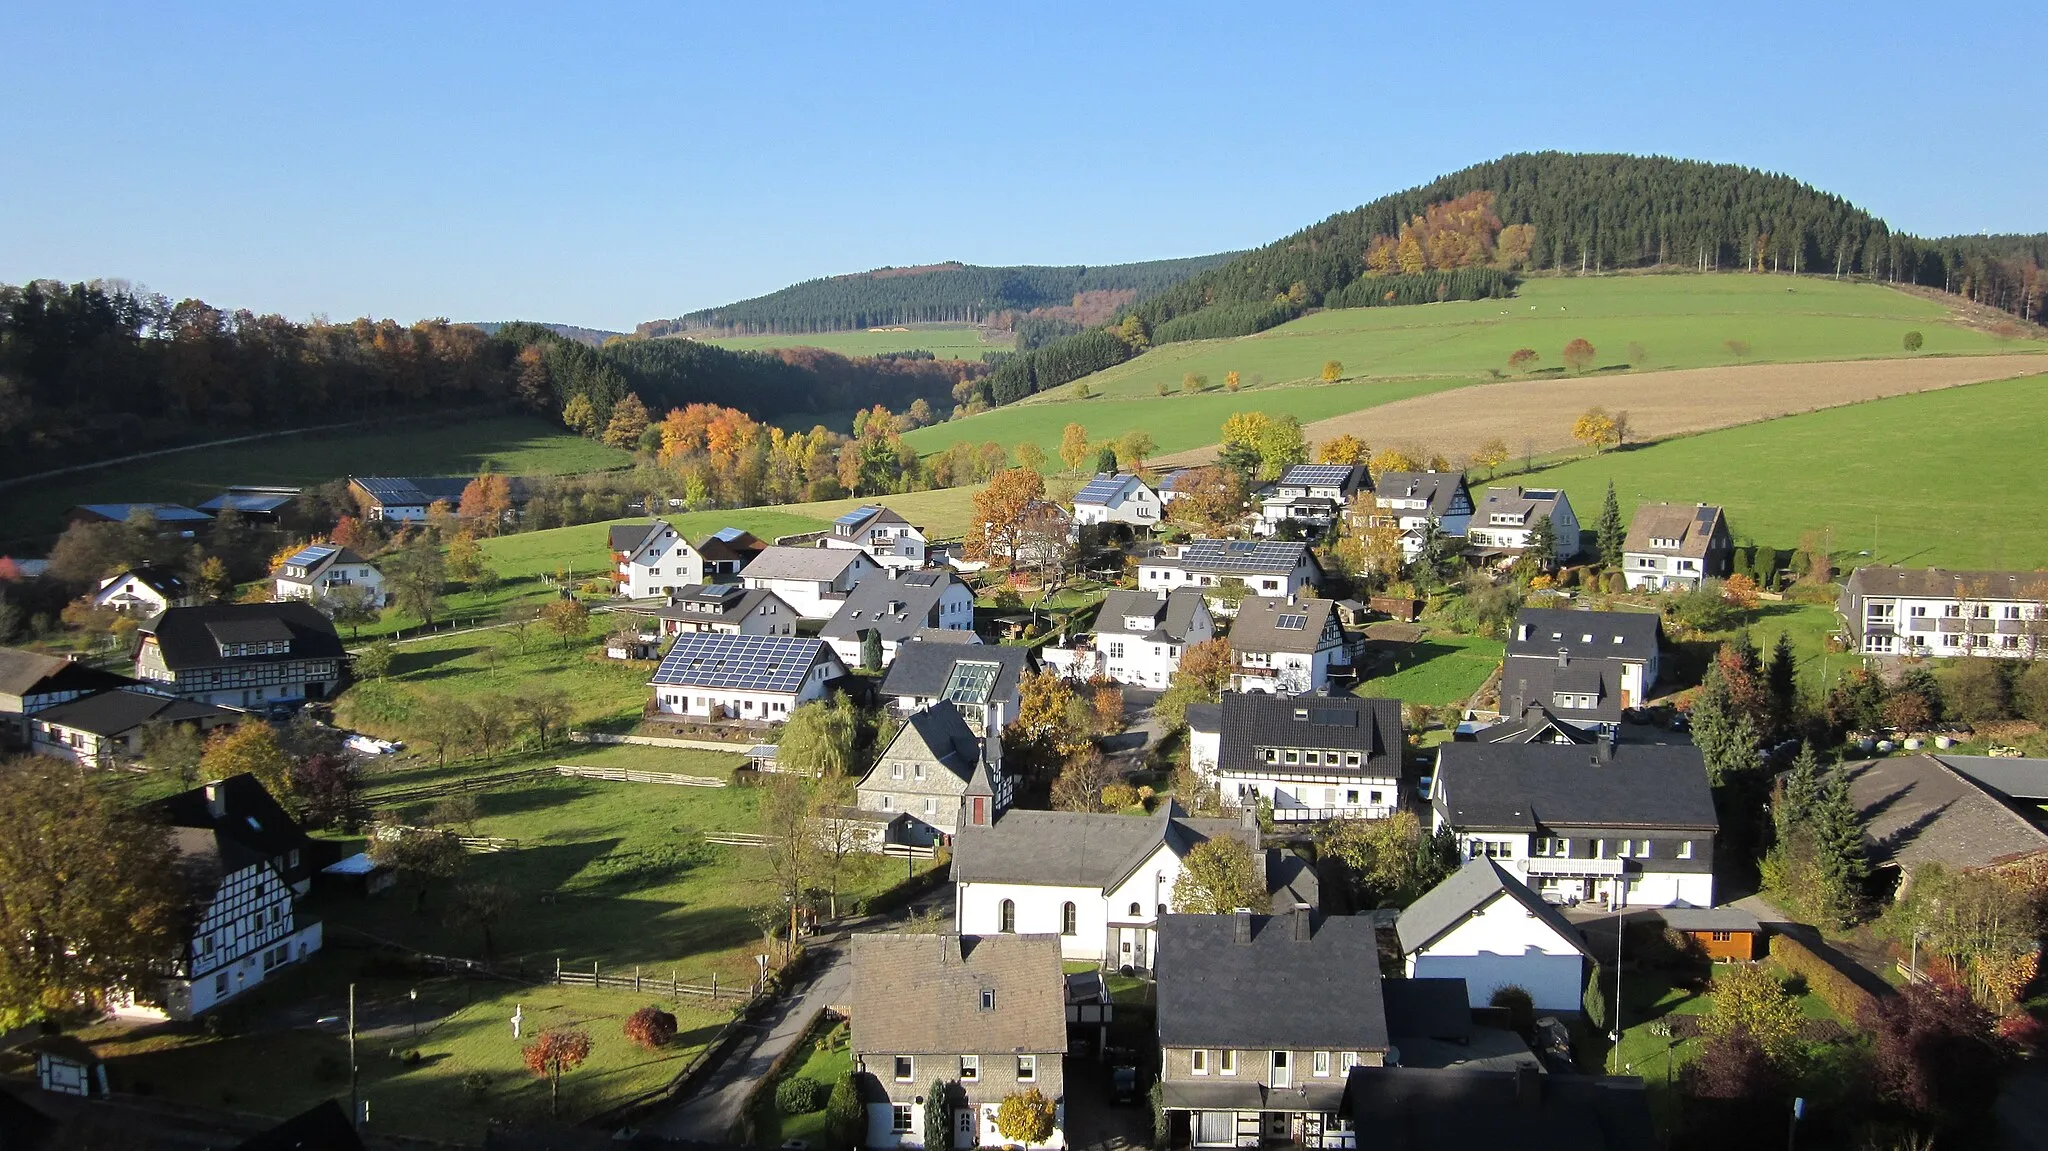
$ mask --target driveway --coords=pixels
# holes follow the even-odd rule
[[[1107,1065],[1090,1060],[1070,1058],[1067,1063],[1065,1085],[1066,1111],[1066,1134],[1069,1145],[1077,1151],[1134,1151],[1151,1146],[1151,1115],[1148,1097],[1142,1092],[1135,1103],[1124,1105],[1112,1105],[1110,1091],[1110,1070]]]
[[[1127,686],[1123,690],[1125,703],[1126,723],[1124,731],[1100,741],[1104,751],[1115,756],[1128,756],[1141,761],[1144,752],[1158,744],[1164,733],[1154,713],[1154,708],[1162,692]]]

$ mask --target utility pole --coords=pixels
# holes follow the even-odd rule
[[[359,1128],[361,1109],[358,1090],[359,1076],[356,1048],[356,984],[352,982],[349,986],[348,1009],[348,1036],[350,1091],[351,1098],[350,1111],[351,1128]]]

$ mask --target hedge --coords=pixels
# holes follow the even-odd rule
[[[774,1097],[777,1109],[784,1115],[801,1115],[820,1110],[826,1103],[827,1090],[823,1084],[804,1076],[793,1076],[782,1081],[776,1088]]]
[[[1783,934],[1772,934],[1769,945],[1769,957],[1786,970],[1803,978],[1808,987],[1844,1019],[1853,1022],[1864,1019],[1866,1010],[1874,1006],[1876,997],[1845,973],[1796,938]]]

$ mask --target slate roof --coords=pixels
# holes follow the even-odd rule
[[[938,608],[943,595],[951,588],[965,586],[949,572],[934,569],[906,571],[892,578],[881,574],[862,579],[841,603],[838,611],[820,628],[820,635],[829,638],[853,639],[872,629],[886,642],[902,642],[918,629],[939,624]]]
[[[853,1051],[860,1054],[902,1055],[1005,1052],[1063,1055],[1066,1049],[1065,984],[1057,936],[1047,935],[857,934],[853,938],[851,987]],[[994,1009],[982,1011],[982,992],[994,991]]]
[[[1650,553],[1700,559],[1705,557],[1717,527],[1723,527],[1724,516],[1721,507],[1706,504],[1686,505],[1666,503],[1646,503],[1638,506],[1627,533],[1624,548],[1626,552]],[[1678,540],[1678,546],[1653,545],[1652,540]]]
[[[1569,503],[1561,489],[1526,489],[1518,485],[1508,487],[1488,487],[1475,503],[1474,527],[1490,526],[1490,517],[1495,514],[1517,513],[1523,518],[1518,526],[1525,527],[1532,526],[1536,519],[1546,515],[1554,516],[1560,503]]]
[[[881,694],[896,697],[938,697],[951,679],[956,663],[994,664],[998,669],[994,684],[994,697],[1013,704],[1018,697],[1021,678],[1038,670],[1038,662],[1032,649],[1011,646],[979,645],[966,649],[950,644],[913,643],[900,646],[882,682]]]
[[[739,562],[743,567],[768,546],[750,533],[738,528],[727,527],[707,537],[695,547],[706,562]]]
[[[1736,907],[1702,908],[1675,906],[1652,909],[1652,914],[1670,928],[1681,931],[1721,931],[1759,933],[1763,930],[1755,916]]]
[[[1426,500],[1428,514],[1439,517],[1449,514],[1460,491],[1466,490],[1466,478],[1464,472],[1384,472],[1374,481],[1375,500]],[[1471,499],[1467,491],[1467,503]]]
[[[717,632],[687,633],[679,634],[650,679],[650,685],[786,693],[798,692],[813,666],[822,660],[837,661],[827,645],[815,637],[794,636],[738,635]]]
[[[1371,917],[1331,917],[1305,912],[1279,916],[1170,914],[1159,919],[1156,970],[1157,1025],[1161,1046],[1354,1050],[1384,1050],[1389,1042],[1382,994],[1375,926]],[[1313,928],[1307,940],[1296,939],[1296,914],[1307,915]],[[1250,921],[1250,942],[1237,942],[1240,919]]]
[[[1461,978],[1397,978],[1383,980],[1382,987],[1389,1034],[1406,1054],[1408,1041],[1414,1037],[1454,1042],[1469,1040],[1474,1028],[1466,981]]]
[[[313,659],[346,659],[346,653],[331,621],[308,602],[301,601],[254,604],[219,604],[169,609],[139,627],[140,634],[155,636],[165,666],[173,671],[216,666]],[[289,638],[289,653],[222,657],[219,643],[251,642]]]
[[[74,691],[90,691],[131,685],[137,682],[129,677],[96,669],[82,662],[20,649],[0,647],[0,694],[18,697]]]
[[[154,565],[145,565],[130,569],[101,583],[102,590],[124,578],[132,577],[145,586],[169,599],[181,598],[186,592],[186,582],[181,574],[170,568]]]
[[[1295,597],[1293,601],[1261,596],[1241,600],[1229,637],[1232,652],[1292,653],[1311,654],[1321,648],[1324,631],[1330,620],[1334,601],[1311,597]]]
[[[1191,588],[1177,588],[1162,596],[1156,592],[1118,589],[1107,592],[1096,618],[1097,633],[1134,634],[1125,622],[1128,618],[1143,617],[1154,622],[1150,630],[1134,633],[1142,640],[1165,643],[1186,643],[1198,612],[1206,610],[1201,591]]]
[[[1503,721],[1478,730],[1473,737],[1480,743],[1496,743],[1565,742],[1582,745],[1593,745],[1603,738],[1598,732],[1557,717],[1545,706],[1532,702],[1525,705],[1520,719]]]
[[[915,630],[909,638],[913,642],[926,642],[944,645],[963,646],[981,645],[982,641],[977,633],[970,629],[960,629],[929,627],[923,627]]]
[[[1646,661],[1657,654],[1662,618],[1654,612],[1598,611],[1568,609],[1524,608],[1518,613],[1506,654],[1555,658],[1560,648],[1568,649],[1574,657],[1621,658]]]
[[[765,548],[749,562],[743,573],[746,579],[777,579],[818,582],[824,582],[838,579],[848,567],[865,558],[866,552],[842,547],[800,547],[779,545]]]
[[[1198,539],[1187,545],[1177,560],[1157,561],[1176,565],[1187,570],[1232,574],[1250,573],[1271,574],[1289,574],[1305,559],[1320,570],[1307,544],[1299,541],[1260,541],[1217,539]]]
[[[770,600],[782,602],[772,589],[763,588],[747,589],[732,579],[718,584],[686,586],[673,594],[673,602],[654,612],[657,618],[690,621],[737,624],[751,615],[764,603]],[[785,604],[780,610],[792,620],[796,618],[794,610]],[[716,605],[716,611],[694,610],[692,605]]]
[[[1873,863],[1894,863],[1907,871],[1930,861],[1956,868],[1977,868],[2048,852],[2048,833],[1974,782],[1932,755],[1915,754],[1847,764],[1835,769],[1847,773],[1851,803],[1856,807]]]
[[[967,724],[958,707],[949,701],[943,700],[911,715],[880,755],[863,783],[872,778],[894,790],[903,790],[907,781],[888,777],[888,763],[892,761],[920,761],[942,767],[958,779],[972,782],[976,776],[982,776],[982,741]]]
[[[1620,744],[1598,746],[1453,742],[1440,745],[1433,791],[1437,807],[1456,828],[1532,829],[1539,826],[1631,829],[1664,828],[1717,829],[1718,823],[1700,751],[1689,745]]]
[[[1171,802],[1149,816],[1013,809],[1003,814],[992,826],[963,826],[954,842],[953,876],[956,881],[1013,883],[1097,888],[1108,891],[1126,879],[1164,844],[1181,857],[1207,839],[1240,834],[1240,825],[1233,819],[1192,819]]]
[[[1405,750],[1399,700],[1311,696],[1294,698],[1258,693],[1225,692],[1221,698],[1221,737],[1217,770],[1255,774],[1285,771],[1378,778],[1405,776]],[[1263,747],[1304,748],[1364,752],[1366,757],[1358,768],[1326,765],[1311,767],[1266,764],[1256,750]]]
[[[264,1132],[259,1133],[236,1145],[232,1151],[359,1151],[364,1146],[349,1119],[346,1109],[339,1101],[330,1098]]]
[[[1973,599],[2012,599],[2038,602],[2048,598],[2048,573],[2040,572],[1916,568],[1870,565],[1855,570],[1846,582],[1845,592],[1853,596],[1900,596],[1922,598],[1952,599],[1966,596]]]
[[[125,523],[139,511],[150,512],[160,524],[186,523],[193,524],[210,522],[212,518],[202,511],[180,505],[165,503],[135,502],[78,505],[81,509],[110,522]]]
[[[1616,724],[1623,718],[1620,698],[1623,671],[1618,660],[1574,656],[1568,666],[1560,667],[1556,657],[1509,656],[1504,663],[1499,699],[1504,712],[1524,711],[1540,705],[1557,716],[1578,724]],[[1557,702],[1557,694],[1591,695],[1594,701],[1591,707],[1570,706]]]
[[[1499,898],[1510,898],[1572,946],[1591,957],[1580,931],[1564,918],[1562,914],[1492,860],[1482,857],[1473,859],[1402,911],[1395,926],[1404,954],[1419,951]]]
[[[1391,1151],[1433,1151],[1447,1148],[1510,1147],[1520,1151],[1649,1151],[1658,1145],[1643,1084],[1640,1078],[1541,1074],[1524,1071],[1358,1066],[1348,1080],[1344,1109],[1359,1132],[1372,1132],[1373,1146]]]
[[[123,735],[149,722],[174,723],[229,717],[240,713],[227,708],[146,692],[127,690],[100,691],[45,709],[36,714],[36,720],[108,737]]]
[[[2010,800],[2018,800],[2033,804],[2048,803],[2048,759],[1976,756],[1936,755],[1936,759],[1987,790]]]
[[[608,543],[610,552],[629,555],[635,552],[655,533],[669,528],[668,524],[657,519],[647,523],[614,524],[608,528]]]
[[[1207,733],[1221,733],[1221,704],[1200,703],[1187,705],[1184,714],[1185,721],[1190,730]]]
[[[310,861],[303,849],[311,840],[254,775],[242,773],[167,797],[142,808],[144,814],[170,828],[180,876],[197,892],[209,895],[221,877],[255,863],[285,856],[290,850],[301,849],[300,863],[284,876],[289,883],[310,874]],[[207,791],[216,788],[221,798],[221,814],[211,811]]]

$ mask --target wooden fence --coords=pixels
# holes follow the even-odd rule
[[[571,765],[558,765],[553,769],[559,776],[620,782],[646,783],[713,788],[728,787],[728,781],[722,778],[691,775],[679,773]]]
[[[483,790],[529,779],[551,776],[557,773],[553,767],[537,767],[463,778],[441,783],[396,788],[367,792],[363,802],[375,805],[408,803]]]
[[[774,838],[756,833],[742,832],[715,832],[705,834],[706,843],[731,846],[762,848],[771,847],[776,842]]]
[[[595,961],[590,972],[564,968],[558,958],[555,965],[554,982],[560,985],[651,992],[668,993],[673,1001],[685,995],[707,998],[715,1002],[721,998],[741,999],[752,996],[756,989],[750,985],[721,985],[717,973],[713,972],[709,983],[682,982],[673,966],[667,978],[643,970],[641,966],[633,966],[631,975],[603,973]]]

